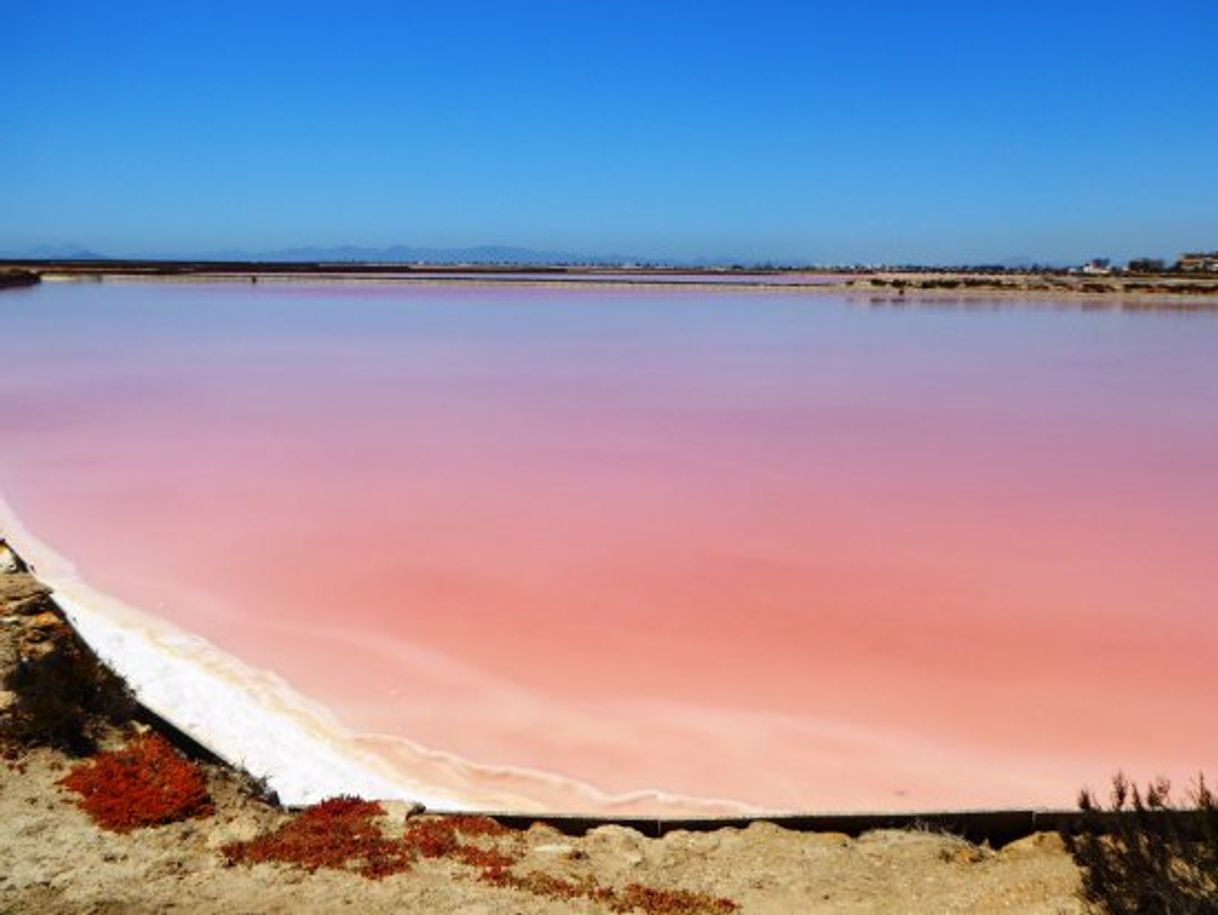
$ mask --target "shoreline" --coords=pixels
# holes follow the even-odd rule
[[[32,275],[35,282],[96,282],[361,283],[408,286],[468,285],[535,288],[620,290],[808,294],[832,294],[869,298],[872,304],[897,305],[913,302],[963,306],[994,301],[1075,303],[1083,307],[1105,307],[1135,310],[1218,310],[1218,275],[1181,273],[1092,275],[1062,272],[1030,273],[993,273],[963,270],[906,271],[764,270],[723,270],[660,268],[591,268],[540,266],[498,267],[433,265],[119,261],[78,262],[3,261],[0,267]]]

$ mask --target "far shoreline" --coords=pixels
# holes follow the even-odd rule
[[[5,286],[17,289],[40,282],[99,282],[360,283],[409,286],[464,285],[572,289],[809,294],[833,294],[870,299],[873,304],[895,305],[912,302],[954,306],[999,301],[1039,303],[1056,302],[1131,310],[1218,310],[1218,274],[1181,272],[1091,274],[1066,271],[994,271],[983,268],[893,270],[845,268],[743,268],[621,267],[511,264],[507,265],[289,262],[98,260],[0,260],[0,274],[16,278]]]

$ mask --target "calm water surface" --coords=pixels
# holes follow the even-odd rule
[[[1080,784],[1100,785],[1113,769],[1186,778],[1218,760],[1213,718],[1218,682],[1218,316],[1049,308],[878,308],[830,294],[523,288],[519,287],[60,283],[0,295],[0,491],[26,523],[101,589],[167,618],[328,706],[365,747],[402,766],[401,738],[486,766],[540,806],[571,806],[570,798],[529,773],[555,773],[614,793],[649,788],[770,808],[835,809],[1071,804]]]

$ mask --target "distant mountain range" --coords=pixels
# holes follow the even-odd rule
[[[61,244],[41,245],[23,249],[6,250],[0,251],[0,257],[15,259],[48,260],[98,260],[107,259],[106,256],[74,244],[66,243]]]
[[[611,266],[644,263],[644,258],[614,254],[588,254],[507,246],[479,246],[455,248],[441,248],[398,245],[386,247],[338,246],[299,247],[271,250],[228,249],[216,251],[149,255],[145,253],[103,254],[76,244],[61,243],[0,251],[0,257],[15,259],[79,260],[134,259],[163,260],[208,260],[247,261],[434,264],[591,265]]]
[[[0,258],[42,260],[156,260],[403,264],[447,265],[666,266],[698,268],[764,267],[818,267],[818,262],[806,258],[766,261],[729,256],[672,258],[617,254],[592,254],[514,246],[490,245],[448,248],[396,245],[385,247],[351,246],[305,246],[270,250],[228,249],[203,252],[103,254],[78,244],[59,243],[18,249],[0,249]],[[1043,265],[1065,265],[1021,255],[990,262],[994,266],[1012,269],[1027,268],[1038,262]]]

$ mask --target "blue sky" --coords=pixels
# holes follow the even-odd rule
[[[299,245],[517,245],[568,251],[838,262],[949,262],[1174,254],[1218,245],[1218,3],[1197,2],[719,2],[510,3],[40,2],[1,0],[7,36],[0,62],[0,251],[69,242],[112,254],[198,254],[232,248],[266,250]]]

